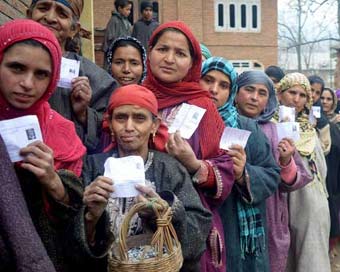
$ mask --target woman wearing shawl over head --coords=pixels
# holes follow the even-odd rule
[[[86,232],[83,231],[83,240],[90,244],[99,245],[100,251],[95,251],[92,255],[103,256],[107,251],[101,245],[111,246],[110,242],[112,237],[118,241],[122,222],[127,213],[136,202],[147,201],[142,195],[148,198],[160,198],[168,203],[172,210],[172,222],[180,242],[184,259],[184,271],[186,271],[187,264],[199,257],[210,227],[211,215],[202,205],[198,195],[193,186],[189,173],[179,162],[167,153],[155,151],[165,143],[157,132],[160,121],[158,114],[157,100],[152,92],[143,86],[133,84],[118,88],[110,99],[107,115],[112,137],[112,143],[109,150],[105,152],[88,156],[83,175],[85,183],[90,185],[85,188],[84,199],[86,206],[81,215]],[[134,155],[143,158],[146,182],[144,186],[139,186],[140,195],[136,197],[115,198],[110,196],[111,192],[116,189],[114,180],[103,176],[104,172],[104,164],[107,158],[120,158]],[[156,226],[152,216],[148,215],[136,216],[131,220],[128,234],[132,236],[137,234],[150,232],[150,227]],[[108,254],[110,260],[112,253],[111,249]],[[93,237],[93,233],[100,234]],[[105,220],[110,222],[104,224]]]
[[[66,51],[67,41],[76,36],[80,29],[80,25],[79,21],[84,5],[84,0],[32,0],[31,4],[27,12],[27,18],[34,20],[50,29],[54,34],[58,40],[63,53],[63,57],[80,63],[79,75],[72,80],[70,88],[66,87],[58,87],[49,100],[51,107],[60,114],[74,123],[78,135],[86,147],[88,153],[93,153],[97,150],[102,130],[102,126],[103,115],[110,97],[117,85],[116,81],[104,70],[86,58],[81,56],[74,52],[70,52]]]
[[[326,156],[327,168],[327,180],[326,178],[327,190],[329,195],[328,200],[330,212],[331,220],[330,243],[330,252],[331,260],[335,261],[334,257],[339,254],[337,250],[337,245],[340,240],[340,212],[340,189],[339,187],[340,181],[340,124],[339,119],[340,115],[334,112],[337,106],[337,98],[335,93],[332,89],[328,88],[324,88],[321,94],[321,100],[323,112],[330,122],[331,146],[330,153]]]
[[[313,103],[311,89],[308,79],[303,74],[297,73],[292,73],[286,75],[280,82],[278,88],[278,97],[280,104],[285,106],[294,107],[296,112],[296,120],[300,126],[300,138],[295,144],[297,150],[302,158],[306,168],[313,179],[309,184],[298,190],[289,193],[288,201],[289,209],[289,223],[291,234],[291,242],[286,271],[302,272],[303,271],[330,271],[330,264],[328,252],[329,248],[330,216],[327,198],[328,196],[326,186],[327,167],[319,139],[315,130],[309,122],[308,113]],[[275,116],[276,120],[278,115]]]
[[[281,175],[281,182],[278,190],[270,197],[266,201],[266,214],[268,230],[268,234],[270,269],[271,272],[284,272],[286,267],[290,242],[289,222],[288,221],[288,202],[287,193],[303,187],[312,180],[312,176],[307,172],[301,158],[296,150],[293,140],[288,138],[284,138],[279,141],[276,126],[273,122],[270,121],[277,109],[277,102],[276,93],[272,81],[266,74],[261,71],[248,71],[241,74],[237,81],[237,85],[238,91],[235,100],[237,104],[238,111],[242,114],[257,121],[263,131],[271,143],[272,154],[281,168],[280,177]]]
[[[220,57],[212,57],[204,62],[202,66],[202,76],[200,83],[205,90],[210,93],[219,113],[227,126],[251,131],[245,150],[239,145],[234,145],[229,148],[228,153],[232,158],[234,162],[234,173],[241,173],[241,176],[235,180],[235,184],[230,195],[219,209],[219,212],[222,219],[226,243],[226,251],[227,271],[270,271],[269,267],[267,239],[266,211],[265,204],[266,199],[276,191],[279,183],[279,168],[275,162],[271,152],[270,144],[258,125],[252,120],[238,114],[237,109],[233,106],[234,100],[237,90],[237,75],[231,63]]]
[[[167,151],[181,162],[192,176],[196,188],[201,198],[202,204],[213,213],[213,223],[206,244],[196,248],[195,253],[203,253],[200,264],[200,271],[218,271],[225,268],[225,250],[222,224],[216,208],[224,201],[229,194],[234,183],[234,177],[231,158],[224,152],[219,149],[219,142],[224,128],[224,124],[217,111],[215,106],[210,99],[209,94],[200,87],[199,83],[201,64],[201,54],[200,45],[190,30],[184,23],[175,21],[163,24],[155,30],[150,40],[150,51],[147,64],[148,72],[143,85],[152,90],[158,100],[160,115],[165,123],[169,126],[183,102],[207,109],[196,130],[190,139],[186,140],[182,138],[179,132],[170,135],[167,144]],[[197,260],[191,269],[187,268],[182,271],[199,271],[199,264]]]
[[[138,40],[133,37],[128,36],[118,38],[112,42],[107,52],[107,58],[106,60],[108,69],[108,73],[112,75],[115,80],[122,86],[133,84],[141,84],[145,78],[146,74],[146,51],[142,44]],[[99,150],[101,151],[111,144],[111,136],[108,127],[103,129],[101,137]]]
[[[82,185],[78,178],[81,173],[82,165],[82,158],[85,153],[85,148],[76,134],[74,124],[67,120],[51,109],[47,101],[55,89],[60,71],[61,52],[58,42],[53,34],[46,28],[31,20],[15,20],[0,26],[0,121],[30,115],[37,115],[42,133],[43,141],[36,141],[21,149],[19,154],[24,158],[21,162],[15,164],[16,173],[20,182],[34,224],[57,271],[69,271],[70,263],[65,254],[65,248],[63,242],[68,239],[64,232],[66,227],[82,204]]]
[[[141,84],[145,78],[146,74],[146,51],[144,47],[139,40],[133,37],[128,36],[118,38],[112,42],[108,49],[106,62],[108,67],[108,73],[112,75],[115,80],[122,86],[133,84]]]

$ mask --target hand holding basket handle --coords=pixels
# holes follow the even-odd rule
[[[183,258],[180,244],[178,240],[176,232],[171,222],[172,218],[172,211],[167,202],[159,197],[154,198],[150,198],[147,202],[143,201],[136,204],[131,208],[125,217],[120,230],[119,236],[118,249],[109,260],[110,271],[131,271],[135,268],[135,271],[151,272],[155,271],[170,272],[179,271],[183,263]],[[154,212],[156,216],[157,231],[152,236],[148,245],[150,245],[155,248],[156,256],[154,257],[137,261],[129,260],[128,253],[128,243],[131,249],[131,244],[128,240],[130,239],[136,241],[136,236],[127,237],[130,221],[135,214],[151,208]],[[164,248],[166,253],[163,253]]]

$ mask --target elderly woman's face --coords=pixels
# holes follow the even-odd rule
[[[294,107],[297,113],[300,113],[304,108],[307,102],[308,96],[307,98],[307,93],[303,87],[299,85],[296,85],[278,94],[278,98],[280,102],[280,104],[290,107]]]
[[[192,65],[192,60],[189,47],[187,38],[184,34],[172,31],[165,31],[160,37],[155,45],[151,50],[149,56],[151,71],[155,78],[165,83],[176,83],[182,81],[188,73]]]
[[[255,118],[261,114],[264,110],[268,102],[269,98],[269,91],[265,85],[255,83],[257,84],[251,84],[240,87],[235,99],[238,110],[241,114],[250,118]]]
[[[323,111],[327,113],[331,111],[333,107],[334,101],[333,102],[333,97],[329,90],[324,90],[322,93],[321,98],[321,102],[323,107]]]
[[[43,49],[39,47],[23,44],[17,44],[8,49],[4,55],[0,67],[0,90],[2,95],[10,105],[18,109],[28,109],[41,98],[47,89],[51,79],[52,69],[51,59],[49,53]]]
[[[60,44],[63,50],[67,38],[71,38],[75,35],[77,31],[73,24],[73,20],[72,18],[73,14],[71,9],[60,3],[56,1],[50,0],[39,0],[33,9],[31,14],[28,14],[28,17],[36,21],[50,29],[54,33]]]
[[[118,146],[120,156],[137,155],[143,156],[147,154],[148,150],[148,143],[150,135],[157,131],[158,125],[156,121],[154,121],[151,112],[146,109],[136,105],[124,105],[114,109],[112,114],[111,123],[111,129],[113,133]]]

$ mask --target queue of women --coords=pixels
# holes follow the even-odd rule
[[[106,59],[109,72],[100,68],[86,58],[65,50],[65,43],[78,32],[83,0],[33,0],[27,14],[27,19],[14,20],[0,26],[0,121],[36,114],[40,125],[43,140],[33,142],[19,151],[23,161],[12,163],[0,136],[0,271],[107,271],[112,254],[113,243],[118,240],[123,219],[134,204],[160,198],[172,208],[172,223],[180,242],[184,261],[181,271],[274,271],[330,271],[330,255],[334,254],[340,235],[339,213],[340,201],[338,185],[340,164],[339,155],[340,119],[336,111],[337,97],[333,91],[299,73],[285,74],[277,67],[269,67],[266,72],[250,71],[238,75],[229,61],[221,57],[211,57],[206,47],[201,46],[189,28],[182,22],[168,22],[159,26],[150,37],[148,54],[139,41],[131,37],[120,37],[109,46]],[[122,198],[112,197],[116,189],[115,181],[104,175],[104,163],[109,158],[120,158],[136,155],[144,159],[145,185],[135,185],[139,196]],[[180,132],[167,133],[184,102],[207,110],[190,139],[182,138]],[[295,141],[290,138],[278,139],[277,125],[279,105],[295,108],[296,118],[300,128],[300,139]],[[71,88],[57,87],[62,56],[81,61],[79,77],[73,79]],[[219,143],[225,127],[237,128],[251,132],[245,148],[235,143],[227,150],[221,149]],[[128,232],[130,237],[154,228],[154,213],[146,211],[131,219]],[[311,107],[320,100],[323,109],[322,118],[315,120],[310,117]],[[318,84],[322,86],[319,96],[315,95]],[[202,64],[202,51],[205,59]]]

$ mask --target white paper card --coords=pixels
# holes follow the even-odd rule
[[[13,162],[21,161],[23,158],[19,154],[20,149],[37,140],[43,141],[40,127],[39,122],[37,116],[33,115],[28,115],[22,117],[1,121],[0,122],[0,133],[4,141],[11,160]]]
[[[315,118],[321,118],[321,107],[319,106],[312,106],[312,110],[311,108],[312,113]]]
[[[75,78],[79,76],[80,62],[80,61],[69,59],[62,57],[60,79],[58,83],[58,87],[67,88],[72,88],[72,86],[71,81]]]
[[[282,123],[276,123],[277,131],[278,135],[278,139],[279,143],[283,138],[289,138],[293,140],[295,142],[299,140],[300,136],[299,130],[300,132],[299,123],[297,122],[284,122]]]
[[[128,156],[127,157],[117,158],[109,157],[105,162],[104,166],[105,170],[103,175],[112,179],[114,183],[114,191],[111,195],[112,198],[134,197],[141,193],[135,189],[135,185],[139,184],[141,185],[145,185],[145,181],[144,162],[141,156]]]
[[[279,122],[295,122],[295,108],[291,107],[287,107],[287,106],[282,105],[280,106],[279,107]]]
[[[236,144],[237,144],[245,148],[246,145],[251,132],[247,130],[237,129],[238,128],[225,127],[224,131],[220,140],[220,148],[225,150],[229,149],[231,145]]]
[[[317,119],[314,115],[312,110],[310,110],[308,117],[309,123],[313,126],[315,126],[317,122]]]
[[[170,126],[169,129],[169,133],[174,133],[178,130],[180,131],[181,137],[185,139],[189,139],[195,131],[197,128],[200,122],[206,111],[207,110],[194,105],[190,105],[186,103],[182,103],[181,107],[177,113],[173,122]]]

